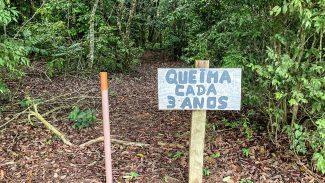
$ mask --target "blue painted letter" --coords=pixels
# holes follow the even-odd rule
[[[196,85],[197,87],[197,96],[200,96],[204,94],[206,89],[205,90],[205,86],[203,85]]]
[[[192,109],[192,105],[189,97],[186,97],[183,101],[180,107],[182,108],[180,109],[186,109],[184,108],[188,107],[188,109]]]
[[[184,85],[176,85],[175,92],[176,96],[184,96],[184,92],[181,92],[178,90],[183,89],[184,89]]]
[[[228,71],[225,70],[225,72],[224,70],[222,74],[219,82],[222,83],[226,80],[228,83],[231,83],[231,79]]]
[[[225,109],[227,107],[227,103],[228,97],[226,96],[221,96],[218,100],[218,101],[220,105],[219,104],[218,109]]]
[[[212,71],[208,71],[207,76],[207,83],[211,83],[212,77],[214,79],[213,83],[218,83],[218,71],[216,71],[213,73]]]
[[[194,97],[193,100],[193,109],[202,109],[204,105],[204,97],[199,98],[201,99],[200,101],[198,97]]]
[[[175,98],[172,96],[167,96],[168,101],[169,105],[166,106],[168,107],[166,108],[171,109],[175,107]]]
[[[188,71],[182,71],[184,72],[179,72],[178,75],[178,80],[179,84],[187,84],[188,80]]]
[[[166,77],[166,79],[167,83],[172,84],[177,84],[177,74],[175,70],[173,69],[169,70],[168,70],[165,77]]]
[[[207,108],[210,109],[215,109],[216,107],[216,97],[208,97],[207,100]]]
[[[188,82],[191,84],[196,84],[196,78],[197,70],[190,70],[189,73],[189,78]]]
[[[188,87],[186,91],[186,96],[189,96],[190,94],[194,96],[195,94],[193,87],[190,85],[188,85]]]
[[[212,93],[215,95],[217,94],[216,89],[214,85],[215,84],[211,84],[208,89],[207,94],[208,96],[211,92]]]

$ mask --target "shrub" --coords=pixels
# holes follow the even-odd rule
[[[316,121],[317,127],[317,128],[314,132],[310,142],[314,152],[313,157],[314,162],[315,160],[315,165],[317,169],[318,170],[323,174],[325,174],[325,118],[322,118]]]
[[[94,121],[95,123],[96,118],[95,114],[96,114],[95,110],[91,109],[90,109],[83,111],[80,110],[79,107],[74,107],[74,109],[70,112],[69,117],[70,120],[74,122],[73,126],[72,126],[73,128],[78,130],[89,127]]]
[[[23,70],[23,66],[28,66],[29,64],[29,60],[27,57],[27,52],[25,48],[19,40],[16,40],[8,38],[1,38],[0,36],[0,72],[2,77],[0,79],[0,98],[5,98],[6,95],[9,94],[9,89],[5,82],[2,78],[13,79],[22,77],[24,74]]]
[[[6,31],[6,27],[12,22],[17,22],[18,12],[15,7],[10,7],[10,1],[0,0],[0,26],[4,28],[4,35],[0,36],[0,73],[2,77],[0,78],[0,99],[5,97],[9,93],[9,89],[6,84],[2,79],[3,78],[18,78],[24,75],[22,68],[25,65],[29,65],[29,61],[27,57],[27,52],[25,48],[20,40],[10,38]]]

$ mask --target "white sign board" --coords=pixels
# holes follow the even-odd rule
[[[235,68],[228,69],[224,68],[220,69],[199,69],[183,68],[179,69],[173,68],[164,69],[158,68],[158,87],[159,109],[162,110],[240,110],[241,100],[241,69]]]

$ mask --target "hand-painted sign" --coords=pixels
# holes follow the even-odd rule
[[[161,110],[240,110],[241,98],[241,69],[235,68],[228,69],[224,68],[220,69],[184,69],[169,68],[167,69],[158,69],[158,86],[159,108]]]

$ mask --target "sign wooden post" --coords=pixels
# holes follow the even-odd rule
[[[159,109],[162,110],[192,110],[191,131],[189,157],[189,183],[202,183],[204,142],[206,118],[206,110],[240,110],[241,94],[241,68],[209,68],[209,60],[198,60],[196,63],[196,68],[158,68],[158,87]]]
[[[191,131],[190,143],[189,160],[189,183],[202,183],[203,165],[204,142],[205,134],[206,114],[206,110],[196,110],[192,112]],[[196,60],[195,65],[196,68],[209,68],[209,61],[207,60]]]

